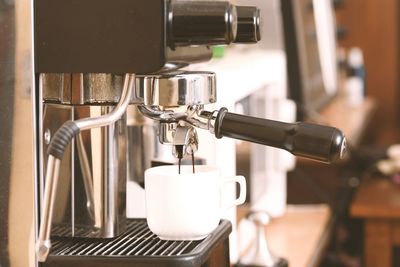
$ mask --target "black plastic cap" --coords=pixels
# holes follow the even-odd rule
[[[61,128],[59,128],[53,137],[47,151],[48,154],[51,155],[60,160],[62,160],[66,147],[70,144],[71,140],[81,131],[74,121],[68,121],[63,124]]]
[[[344,134],[338,129],[336,127],[332,134],[331,151],[330,153],[332,162],[342,159],[345,155],[347,151],[347,147],[346,140]]]
[[[227,1],[172,1],[170,7],[168,17],[169,46],[173,48],[181,46],[200,45],[220,45],[229,44],[235,40],[237,32],[237,9]]]
[[[318,125],[309,123],[300,122],[295,124],[294,124],[292,129],[293,133],[288,144],[290,144],[290,151],[295,155],[304,157],[327,163],[331,163],[343,158],[346,151],[346,141],[343,133],[339,129],[322,125]]]

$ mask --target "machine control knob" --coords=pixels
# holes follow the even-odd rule
[[[178,46],[203,45],[210,45],[229,44],[235,41],[237,32],[237,10],[235,6],[225,1],[171,1],[171,2],[168,14],[169,39],[168,41],[171,48]]]
[[[237,30],[237,34],[236,38],[234,42],[237,43],[256,43],[261,40],[260,29],[260,11],[257,7],[245,6],[237,6],[237,15],[238,21]]]

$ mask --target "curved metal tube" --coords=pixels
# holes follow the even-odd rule
[[[88,129],[96,128],[109,125],[120,119],[123,114],[125,113],[129,103],[131,99],[132,93],[135,89],[135,74],[126,74],[125,76],[123,88],[120,100],[114,109],[109,113],[105,115],[94,118],[89,118],[81,119],[74,122],[79,127],[81,131]]]

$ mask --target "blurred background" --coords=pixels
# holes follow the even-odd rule
[[[291,163],[291,159],[270,148],[258,148],[264,152],[257,151],[257,146],[237,142],[237,173],[247,176],[250,189],[249,203],[254,207],[264,207],[273,217],[268,236],[272,249],[289,259],[292,266],[400,266],[400,209],[399,148],[396,144],[400,142],[400,108],[398,104],[400,83],[400,2],[395,0],[376,1],[372,0],[259,0],[250,2],[260,6],[263,20],[262,41],[253,47],[257,51],[269,51],[264,60],[279,69],[279,63],[271,63],[271,54],[282,52],[285,59],[286,84],[265,90],[257,99],[257,92],[236,102],[236,111],[281,120],[304,120],[337,127],[343,130],[349,142],[348,155],[345,160],[336,164],[327,165],[299,159]],[[309,240],[312,253],[299,247],[281,244],[297,239],[299,243]],[[264,75],[264,80],[273,81],[271,70],[266,63],[265,72],[257,71],[257,75]],[[232,51],[245,51],[239,45],[225,51],[225,57],[230,58]],[[308,259],[302,261],[287,249],[298,250]],[[285,100],[293,101],[296,107],[293,111]],[[277,93],[277,88],[287,88],[285,93]],[[245,5],[251,1],[237,0],[238,4]],[[290,232],[291,238],[284,239],[285,231]],[[260,112],[260,104],[270,107]],[[310,221],[303,222],[302,212]],[[318,245],[313,246],[314,236]]]
[[[380,1],[369,1],[350,0],[346,1],[336,1],[337,5],[336,13],[337,24],[339,28],[339,33],[338,46],[347,49],[356,46],[360,47],[364,53],[365,67],[368,73],[366,77],[367,96],[373,97],[376,101],[379,107],[376,111],[376,115],[373,120],[374,125],[369,132],[371,138],[369,141],[373,144],[389,145],[398,142],[399,115],[399,106],[397,102],[399,98],[399,19],[399,2],[390,0]]]

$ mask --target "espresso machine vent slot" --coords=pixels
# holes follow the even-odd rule
[[[47,261],[42,266],[46,266],[72,266],[77,266],[86,267],[95,266],[102,260],[102,266],[142,266],[144,262],[150,266],[202,266],[206,261],[210,259],[214,251],[225,251],[226,253],[218,253],[220,257],[228,254],[228,236],[231,231],[231,227],[230,222],[223,220],[214,232],[204,239],[192,241],[188,240],[179,241],[169,240],[162,240],[152,233],[148,227],[145,219],[129,219],[125,233],[115,238],[104,239],[85,237],[70,237],[60,236],[69,233],[70,229],[63,227],[54,228],[52,232],[53,246]],[[81,231],[85,234],[86,229],[76,229],[75,232]],[[229,262],[229,257],[225,257],[227,262]],[[114,257],[118,257],[118,261],[116,262]]]

